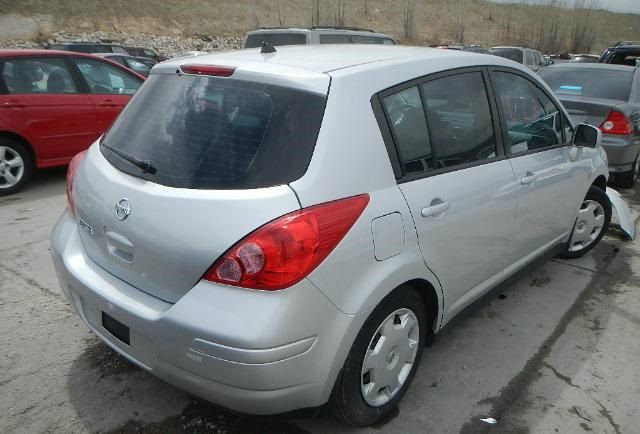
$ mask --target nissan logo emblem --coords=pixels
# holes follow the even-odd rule
[[[131,213],[132,211],[130,203],[128,199],[124,198],[123,197],[115,206],[115,213],[117,218],[121,221],[125,220]]]

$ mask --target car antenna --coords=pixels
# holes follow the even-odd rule
[[[262,44],[260,53],[264,54],[267,53],[274,53],[277,51],[274,46],[265,41],[262,41]]]

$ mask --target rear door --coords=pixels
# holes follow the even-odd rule
[[[482,68],[467,69],[451,74],[437,75],[384,92],[380,98],[397,150],[398,163],[402,170],[399,187],[407,202],[414,220],[421,250],[427,265],[438,278],[445,291],[446,318],[450,317],[500,280],[507,262],[515,220],[516,204],[516,190],[513,172],[508,161],[503,156],[501,141],[493,101],[488,98],[486,73]]]
[[[81,91],[71,72],[68,64],[63,57],[30,57],[8,58],[0,61],[0,69],[6,89],[0,93],[0,115],[8,128],[26,138],[34,147],[40,164],[64,164],[77,153],[87,148],[97,137],[96,113],[89,97]]]
[[[581,150],[571,145],[572,128],[559,107],[533,80],[522,73],[507,69],[492,69],[491,76],[501,115],[507,153],[515,174],[518,191],[518,203],[516,225],[512,255],[516,267],[532,259],[539,254],[562,241],[570,232],[587,185],[590,168],[588,159],[581,157],[581,153],[589,150]]]
[[[89,93],[89,97],[95,107],[97,115],[98,132],[99,136],[104,133],[112,123],[143,82],[137,77],[103,61],[74,56],[73,61],[85,83],[85,86]]]

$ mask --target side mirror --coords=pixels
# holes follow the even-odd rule
[[[572,142],[574,146],[582,147],[595,148],[600,144],[602,132],[597,128],[588,124],[582,123],[577,126],[574,133]]]

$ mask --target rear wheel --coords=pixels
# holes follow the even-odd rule
[[[30,178],[33,171],[33,164],[27,149],[20,143],[7,138],[0,138],[0,196],[12,194],[20,190]]]
[[[615,180],[617,185],[623,188],[633,188],[637,180],[640,175],[640,155],[638,155],[633,165],[632,170],[615,175]]]
[[[612,214],[612,208],[610,200],[604,191],[592,185],[589,190],[581,205],[567,249],[560,257],[565,258],[577,258],[582,256],[594,247],[601,240],[609,226]]]
[[[335,402],[337,415],[348,423],[359,426],[368,426],[388,417],[407,390],[417,370],[424,347],[428,323],[424,305],[421,297],[416,290],[408,286],[401,286],[381,302],[368,319],[358,335],[344,365],[343,372],[336,385],[336,398]]]

